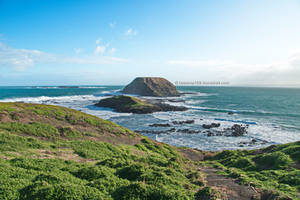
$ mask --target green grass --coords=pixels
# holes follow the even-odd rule
[[[201,186],[195,183],[198,177],[197,172],[192,176],[181,155],[172,147],[168,145],[156,143],[129,130],[107,121],[76,111],[55,106],[15,103],[0,103],[0,112],[9,116],[9,121],[0,122],[0,199],[24,199],[28,200],[37,199],[75,199],[179,199],[194,199],[194,194]],[[95,136],[110,133],[112,140],[123,135],[131,137],[141,137],[141,143],[134,145],[128,145],[124,144],[116,145],[95,140],[90,140],[85,136]],[[89,127],[90,132],[85,131],[85,127]],[[40,152],[51,152],[46,155]]]
[[[197,199],[217,199],[220,195],[215,190],[206,186],[196,168],[198,163],[187,160],[172,146],[162,143],[158,143],[111,122],[93,116],[69,109],[56,106],[16,103],[0,103],[0,199],[8,200],[35,199],[51,200],[110,199],[115,200],[120,199],[133,200],[137,199],[170,200],[184,199],[188,200]],[[250,184],[269,191],[274,191],[274,198],[289,196],[294,199],[299,198],[300,184],[299,164],[300,158],[300,142],[270,147],[259,151],[225,151],[218,153],[215,157],[210,156],[207,163],[222,169],[220,173],[238,179],[241,184]],[[122,144],[122,137],[127,137],[137,142],[132,145]],[[104,134],[113,144],[99,141]]]
[[[87,124],[95,129],[110,133],[119,135],[123,134],[127,135],[132,134],[134,137],[135,133],[110,121],[101,119],[95,116],[84,113],[74,110],[57,106],[47,105],[34,104],[18,103],[0,103],[0,114],[8,114],[12,120],[22,120],[23,117],[34,122],[41,120],[43,124],[44,122],[47,124],[49,123],[47,119],[51,120],[52,124],[66,123],[70,126],[71,125],[83,125]]]
[[[1,123],[0,126],[0,130],[5,130],[11,133],[27,134],[30,135],[41,137],[45,137],[49,138],[56,137],[60,134],[59,133],[58,129],[51,125],[46,124],[42,123],[34,122],[29,124],[25,124],[16,122],[13,122],[9,123]]]
[[[0,158],[0,195],[0,199],[146,199],[193,199],[194,191],[199,187],[189,181],[183,168],[176,163],[176,160],[172,160],[165,156],[170,154],[169,150],[163,147],[155,147],[156,151],[151,156],[151,152],[146,148],[145,156],[139,156],[132,153],[122,146],[114,146],[107,143],[92,141],[79,141],[75,140],[54,142],[48,141],[40,141],[36,139],[31,139],[4,132],[0,132],[0,142],[6,144],[6,147],[19,143],[24,143],[16,149],[21,154],[9,160]],[[21,153],[25,150],[32,151],[36,149],[48,149],[56,152],[58,146],[64,146],[64,148],[71,148],[73,152],[83,158],[88,158],[96,161],[88,164],[60,159],[37,159]],[[192,189],[186,191],[187,186]],[[138,150],[136,146],[131,148]],[[161,155],[158,151],[162,151]]]
[[[256,186],[256,187],[274,191],[274,195],[281,196],[283,199],[288,196],[294,199],[300,199],[300,169],[299,171],[300,159],[300,142],[295,142],[295,143],[273,146],[261,150],[243,151],[224,151],[218,154],[213,158],[212,158],[210,163],[218,167],[224,169],[220,172],[233,178],[238,178],[241,184],[250,184]]]

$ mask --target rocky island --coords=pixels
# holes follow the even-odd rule
[[[145,114],[149,113],[165,111],[184,111],[188,109],[186,107],[178,106],[174,106],[160,102],[161,101],[142,100],[142,99],[130,96],[120,95],[119,96],[115,96],[103,99],[98,102],[98,103],[94,105],[100,107],[105,107],[115,109],[113,110],[117,112],[128,113]]]
[[[131,96],[123,95],[119,95],[100,100],[95,106],[102,107],[110,108],[117,112],[128,113],[144,114],[156,112],[169,111],[184,111],[188,108],[181,106],[175,106],[164,103],[162,99],[144,99]],[[163,78],[155,77],[138,77],[133,80],[130,84],[126,86],[122,91],[123,94],[133,94],[142,96],[163,97],[170,97],[179,96],[180,94],[172,83],[167,80]]]
[[[177,90],[175,86],[169,81],[163,78],[157,77],[137,77],[129,84],[123,89],[122,93],[127,94],[133,94],[143,96],[166,97],[179,96],[180,96],[180,94]]]

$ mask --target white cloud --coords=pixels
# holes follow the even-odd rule
[[[228,60],[169,60],[167,63],[170,65],[179,67],[178,71],[184,67],[185,67],[185,76],[196,80],[201,79],[217,81],[228,81],[235,85],[263,85],[267,86],[282,85],[296,85],[300,84],[300,52],[296,53],[295,52],[284,60],[283,60],[268,64],[251,64],[239,63],[234,61]]]
[[[96,44],[99,45],[101,40],[103,39],[101,38],[99,38],[96,40]]]
[[[106,50],[106,46],[102,46],[98,45],[95,50],[94,53],[95,54],[104,54],[105,50]]]
[[[235,63],[233,61],[225,60],[171,60],[167,62],[169,63],[167,64],[174,65],[192,66],[196,67],[207,66],[221,66],[233,64]]]
[[[115,28],[116,24],[117,23],[113,22],[109,24],[110,28]]]
[[[23,70],[28,67],[33,65],[36,63],[46,62],[55,60],[55,56],[52,55],[38,50],[19,49],[15,49],[8,46],[0,42],[0,64],[3,66],[9,66],[14,68],[17,70]]]
[[[8,46],[0,42],[0,67],[10,67],[20,71],[24,70],[29,67],[33,66],[37,64],[53,63],[60,64],[92,64],[96,65],[109,64],[118,64],[128,62],[128,60],[126,59],[109,56],[89,55],[79,55],[79,54],[75,57],[69,57],[51,54],[43,52],[38,50],[22,49],[16,49]],[[100,47],[99,51],[103,51]]]
[[[75,53],[78,54],[82,53],[83,51],[83,49],[79,48],[74,48]]]
[[[117,51],[116,50],[115,48],[111,48],[109,51],[110,54],[113,54]]]
[[[108,43],[104,45],[99,44],[101,43],[102,38],[98,38],[96,41],[96,45],[97,44],[95,51],[94,49],[94,54],[96,55],[100,54],[104,54],[105,53],[107,48],[109,45],[109,43]]]
[[[129,60],[127,59],[120,58],[108,56],[86,56],[82,57],[72,57],[64,58],[60,61],[64,63],[81,64],[93,64],[97,65],[108,64],[119,64],[129,62]]]
[[[137,31],[132,29],[133,28],[129,28],[125,33],[126,36],[136,36],[137,35]]]

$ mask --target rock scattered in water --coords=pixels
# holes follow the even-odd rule
[[[140,77],[136,78],[129,84],[123,89],[122,93],[127,94],[134,94],[144,96],[166,97],[179,96],[180,96],[180,94],[172,83],[167,80],[163,78],[157,77]]]
[[[238,137],[242,136],[246,134],[247,134],[247,129],[249,125],[245,125],[235,124],[231,127],[229,128],[225,128],[221,130],[212,129],[210,128],[220,127],[220,123],[213,123],[209,124],[203,124],[203,128],[205,128],[205,130],[197,130],[186,128],[182,129],[178,129],[176,130],[173,126],[173,128],[166,130],[137,130],[136,132],[140,133],[161,134],[168,134],[174,132],[176,132],[188,134],[197,134],[201,133],[206,134],[208,137],[215,136]],[[252,139],[251,142],[247,142],[250,144],[248,144],[244,142],[240,142],[239,145],[246,145],[250,146],[260,142],[260,144],[264,144],[268,142],[266,141],[259,141],[255,139]],[[148,126],[155,127],[168,127],[172,126],[168,123],[162,124],[157,123],[159,124],[152,124]],[[181,124],[188,123],[186,124],[194,123],[194,120],[188,120],[184,121],[173,121],[174,124]]]
[[[209,136],[219,136],[236,137],[242,136],[246,134],[247,134],[247,130],[248,126],[238,125],[240,124],[234,124],[231,128],[227,128],[222,130],[207,130],[203,132],[208,134],[206,135]]]
[[[268,143],[268,141],[264,140],[253,139],[250,141],[245,141],[237,143],[239,144],[239,148],[240,147],[250,146],[250,147],[258,144],[262,145]]]
[[[178,129],[177,132],[179,132],[189,134],[197,134],[202,132],[199,130],[184,129],[183,129]]]
[[[232,136],[236,137],[241,136],[242,136],[247,133],[247,129],[246,131],[247,126],[243,126],[238,124],[234,124],[231,128],[232,132]]]
[[[220,131],[215,131],[217,130],[211,131],[213,130],[206,130],[208,131],[204,131],[205,134],[206,132],[208,137],[213,136],[224,136],[224,132]]]
[[[174,128],[170,128],[172,129],[164,130],[157,130],[159,131],[155,130],[135,130],[135,132],[139,133],[154,134],[168,134],[176,131],[176,129]]]
[[[215,128],[220,127],[220,123],[212,123],[210,124],[204,124],[201,126],[205,129]]]
[[[167,123],[165,124],[151,124],[148,126],[153,127],[170,127],[171,125]]]
[[[167,99],[168,102],[177,103],[181,102],[185,102],[185,100],[178,99],[180,100],[176,99]]]
[[[192,124],[196,121],[192,120],[187,120],[183,121],[173,121],[172,123],[177,125],[188,124]]]

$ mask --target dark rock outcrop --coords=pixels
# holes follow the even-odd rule
[[[177,125],[188,124],[192,124],[196,121],[192,120],[187,120],[183,121],[173,121],[172,123]]]
[[[136,130],[133,132],[148,134],[168,134],[176,131],[176,129],[174,128],[170,128],[172,129],[164,130]]]
[[[165,111],[184,111],[188,109],[185,107],[178,106],[174,106],[162,103],[155,103],[130,96],[120,95],[119,96],[115,96],[108,98],[100,100],[95,106],[101,107],[105,107],[115,109],[113,110],[117,112],[128,113],[145,114],[149,113]]]
[[[263,145],[269,142],[265,140],[253,139],[250,141],[246,141],[237,143],[239,144],[239,147],[252,146],[259,144],[259,145]]]
[[[241,136],[242,136],[247,133],[246,127],[247,129],[247,127],[239,125],[240,124],[234,124],[231,128],[230,130],[232,131],[232,136],[236,137]]]
[[[204,124],[201,126],[205,129],[215,128],[220,127],[220,123],[212,123],[210,124]]]
[[[167,123],[165,124],[151,124],[148,126],[153,127],[170,127],[171,125]]]
[[[179,132],[187,134],[197,134],[202,132],[199,130],[185,129],[178,129],[177,132]]]
[[[207,136],[220,136],[237,137],[242,136],[246,134],[247,134],[247,126],[240,125],[238,124],[234,124],[231,128],[227,128],[222,130],[206,130],[205,133],[207,133]]]
[[[172,83],[167,80],[163,78],[155,77],[140,77],[136,78],[128,85],[123,89],[122,93],[127,94],[134,94],[144,96],[168,97],[173,96],[179,96],[180,94]]]

